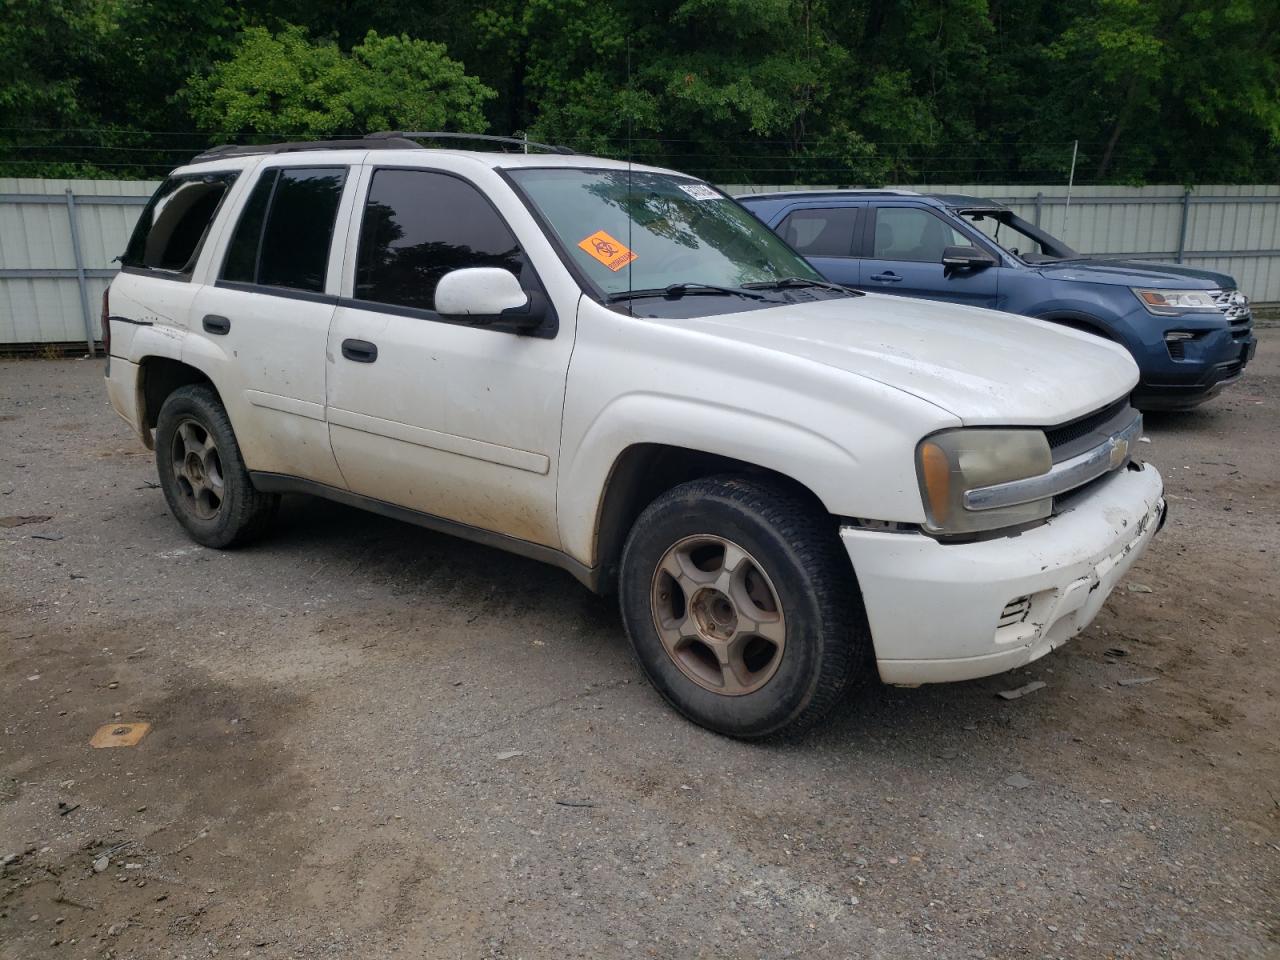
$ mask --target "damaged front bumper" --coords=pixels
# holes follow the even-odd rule
[[[888,532],[849,526],[841,528],[841,536],[853,564],[865,604],[881,679],[894,685],[957,681],[995,674],[1030,663],[1066,642],[1092,621],[1115,586],[1142,553],[1163,522],[1166,507],[1160,473],[1152,465],[1123,469],[1078,498],[1067,510],[1037,527],[1016,535],[963,544],[944,543],[920,533]]]

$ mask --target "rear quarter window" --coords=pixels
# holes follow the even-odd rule
[[[346,167],[280,167],[265,170],[249,196],[231,239],[220,280],[317,293],[324,290],[330,249],[337,213],[347,174]]]
[[[121,261],[125,268],[157,272],[185,279],[190,276],[212,224],[238,174],[234,171],[170,177],[162,184],[145,207],[136,225]]]

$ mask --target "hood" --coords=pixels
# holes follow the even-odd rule
[[[1236,281],[1229,275],[1213,271],[1178,265],[1125,260],[1083,258],[1035,265],[1041,274],[1050,279],[1144,287],[1160,287],[1180,289],[1236,288]]]
[[[1138,379],[1137,366],[1124,348],[1099,338],[1022,316],[939,302],[871,294],[674,322],[719,336],[796,356],[880,382],[930,402],[959,418],[965,424],[1051,426],[1084,416],[1131,392]]]

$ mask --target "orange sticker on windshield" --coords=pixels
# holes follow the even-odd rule
[[[582,240],[578,246],[611,270],[616,272],[636,259],[636,255],[627,247],[603,230],[599,230]]]

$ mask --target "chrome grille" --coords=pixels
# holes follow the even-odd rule
[[[1131,422],[1137,414],[1126,396],[1103,408],[1076,420],[1044,430],[1055,462],[1067,459],[1101,442]]]
[[[1233,323],[1240,320],[1251,317],[1251,311],[1248,299],[1239,294],[1237,290],[1223,290],[1210,291],[1211,297],[1222,313]]]

